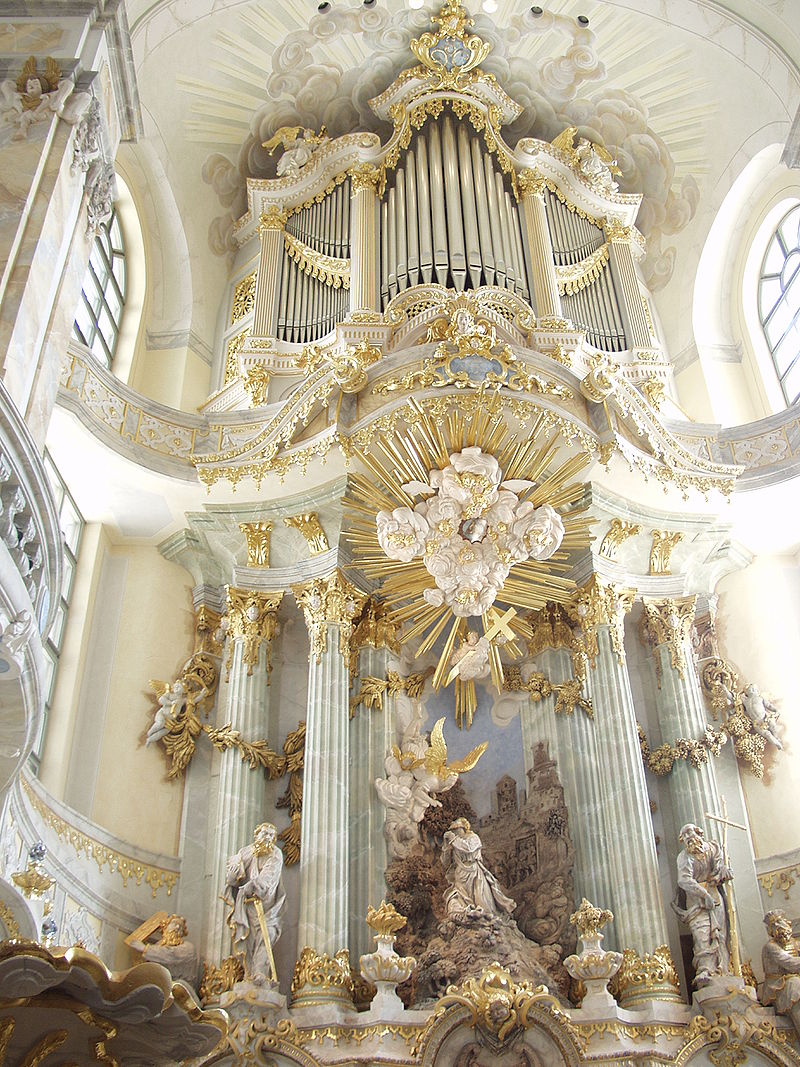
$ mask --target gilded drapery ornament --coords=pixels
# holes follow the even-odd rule
[[[616,559],[618,549],[624,541],[640,533],[641,525],[614,517],[611,522],[610,526],[601,543],[599,553],[603,557],[610,560]]]
[[[237,589],[227,586],[227,621],[228,653],[226,671],[229,678],[233,660],[234,642],[238,640],[243,643],[243,661],[248,668],[247,675],[252,675],[262,643],[266,645],[266,667],[268,677],[271,672],[271,644],[277,630],[277,613],[284,593],[265,593]]]
[[[316,512],[308,512],[284,518],[284,525],[297,530],[303,537],[308,544],[309,554],[313,556],[328,551],[330,547],[327,537]]]
[[[650,556],[650,575],[667,575],[671,573],[670,568],[672,553],[677,544],[684,539],[684,534],[680,532],[675,532],[654,530],[652,534],[652,546]]]
[[[230,325],[251,312],[254,306],[257,272],[253,271],[238,282],[234,289]]]
[[[258,522],[244,522],[239,524],[240,530],[244,534],[247,545],[247,567],[269,568],[270,540],[270,535],[274,525],[268,521],[260,521]]]
[[[697,596],[692,595],[684,598],[670,598],[660,601],[643,600],[644,613],[641,622],[641,632],[644,643],[648,645],[653,652],[658,685],[661,686],[662,665],[657,650],[664,645],[669,651],[671,664],[681,678],[685,677],[684,673],[687,667],[686,653],[693,623]]]
[[[269,386],[271,378],[270,374],[264,367],[254,366],[246,369],[243,379],[244,387],[250,397],[250,407],[254,408],[266,405],[268,401]]]
[[[322,655],[327,649],[327,630],[329,625],[336,625],[339,629],[339,650],[349,666],[351,662],[351,641],[355,622],[360,616],[366,602],[366,595],[362,593],[346,579],[340,571],[336,570],[326,577],[315,579],[305,584],[293,586],[292,591],[296,601],[303,611],[310,640],[310,657],[319,663]]]

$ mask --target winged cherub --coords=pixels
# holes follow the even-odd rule
[[[263,142],[262,146],[272,155],[277,147],[283,145],[284,152],[277,164],[277,175],[297,178],[302,167],[309,163],[318,148],[331,140],[323,124],[318,135],[310,128],[284,126],[279,128],[268,141]]]
[[[571,126],[566,129],[553,140],[552,146],[568,157],[571,166],[599,192],[607,194],[618,190],[618,184],[613,176],[622,174],[615,158],[602,146],[595,143],[584,137],[580,137],[576,147],[574,141],[579,127]]]
[[[419,841],[419,825],[429,807],[442,805],[435,795],[452,789],[461,774],[473,769],[488,746],[486,741],[472,750],[463,760],[447,764],[447,747],[443,735],[444,717],[438,720],[432,729],[429,742],[420,732],[420,718],[414,717],[399,746],[393,744],[391,754],[385,759],[386,779],[376,779],[375,784],[380,799],[387,809],[386,820],[384,830],[391,858],[401,858],[407,855]]]
[[[14,125],[16,129],[12,139],[21,140],[26,138],[30,126],[56,114],[72,125],[76,124],[91,101],[90,93],[74,92],[74,84],[70,78],[62,78],[61,68],[53,57],[46,57],[44,73],[39,73],[34,55],[30,57],[26,61],[16,82],[5,80],[0,83],[0,125]]]

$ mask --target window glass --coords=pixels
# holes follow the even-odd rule
[[[94,241],[82,289],[82,296],[76,313],[73,330],[74,336],[91,350],[97,359],[110,368],[115,349],[125,302],[125,274],[124,245],[119,220],[114,210],[110,219],[102,225]]]
[[[759,284],[758,304],[761,323],[783,393],[788,404],[794,403],[800,396],[800,205],[792,208],[779,223],[765,253]]]

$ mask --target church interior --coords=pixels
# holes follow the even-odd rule
[[[800,4],[795,0],[95,0],[9,0],[0,6],[0,1067],[303,1065],[798,1067],[800,1063],[800,151]]]

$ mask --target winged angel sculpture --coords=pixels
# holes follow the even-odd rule
[[[74,92],[74,84],[70,78],[62,78],[61,68],[53,57],[46,57],[44,73],[38,71],[35,57],[31,56],[26,61],[16,82],[7,79],[0,82],[0,126],[15,126],[15,131],[11,139],[18,140],[26,139],[31,125],[49,118],[55,113],[71,125],[77,123],[90,103],[90,93]]]
[[[447,764],[447,748],[443,733],[444,717],[436,722],[428,740],[420,731],[421,717],[414,715],[403,736],[401,746],[393,745],[391,753],[385,759],[386,779],[376,779],[375,784],[380,799],[387,810],[384,830],[391,859],[403,858],[409,854],[420,840],[419,825],[429,807],[442,805],[435,796],[452,788],[460,775],[474,768],[487,747],[488,741],[471,750],[463,760]]]
[[[297,178],[301,168],[311,160],[317,149],[331,140],[323,124],[318,135],[311,129],[298,126],[291,127],[287,126],[280,127],[268,141],[261,143],[271,156],[277,147],[282,146],[284,151],[277,164],[277,176]]]
[[[147,732],[145,744],[150,745],[163,739],[166,751],[173,762],[168,777],[176,777],[182,774],[194,754],[196,738],[202,730],[201,720],[196,712],[197,707],[207,710],[207,698],[212,694],[216,681],[216,666],[206,653],[195,653],[185,664],[178,678],[172,683],[151,679],[148,686],[154,691],[157,703],[152,723]]]
[[[579,127],[571,126],[566,129],[553,140],[552,146],[565,155],[574,169],[598,192],[607,194],[618,191],[618,184],[614,178],[622,173],[614,157],[603,147],[583,137],[578,138],[577,146],[573,143]]]

